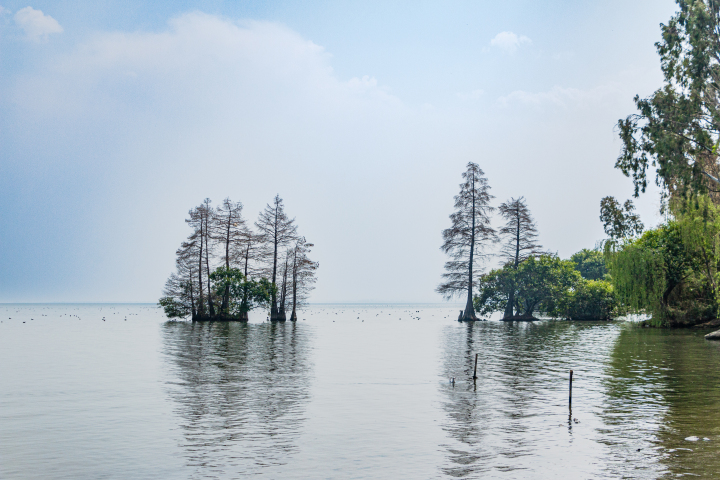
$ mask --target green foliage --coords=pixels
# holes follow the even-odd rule
[[[274,292],[276,292],[276,288],[267,278],[262,278],[258,281],[246,278],[240,270],[236,268],[232,268],[220,267],[210,274],[210,279],[214,291],[219,296],[224,294],[226,287],[229,289],[228,316],[241,319],[243,314],[257,307],[269,307]]]
[[[494,312],[500,311],[504,311],[511,292],[515,287],[513,280],[516,274],[516,272],[512,265],[508,263],[501,269],[495,269],[484,275],[482,275],[478,282],[478,286],[479,294],[473,298],[474,307],[477,313],[481,315],[488,315]]]
[[[608,242],[606,249],[606,259],[617,297],[632,313],[646,313],[651,315],[651,323],[656,326],[678,326],[695,324],[713,318],[717,315],[718,298],[716,285],[718,272],[720,229],[718,210],[706,196],[688,198],[676,206],[676,219],[647,232],[641,238],[618,245]]]
[[[537,312],[553,315],[558,311],[558,306],[568,290],[573,287],[581,281],[581,276],[575,269],[575,264],[567,260],[561,260],[555,255],[543,255],[538,257],[531,257],[522,262],[515,270],[511,265],[507,265],[501,269],[494,270],[483,276],[479,283],[480,294],[474,298],[475,309],[485,315],[498,311],[504,311],[510,289],[514,288],[516,305],[523,315],[528,317]]]
[[[677,0],[679,11],[666,25],[662,25],[662,40],[656,44],[666,84],[646,99],[635,98],[638,113],[619,121],[618,125],[624,148],[615,165],[627,176],[632,176],[636,196],[647,187],[647,169],[655,167],[657,184],[664,188],[664,195],[684,194],[690,191],[701,193],[708,191],[708,180],[702,173],[717,174],[716,149],[720,121],[719,96],[720,65],[718,61],[719,44],[719,3],[714,0]]]
[[[575,264],[575,268],[581,275],[584,279],[591,280],[599,280],[604,279],[607,272],[604,255],[601,251],[597,250],[584,249],[570,256],[570,260]]]
[[[571,289],[567,290],[564,296],[558,301],[558,305],[556,311],[556,316],[572,320],[609,320],[619,315],[619,308],[611,282],[604,280],[590,280],[582,279]]]
[[[720,281],[720,275],[718,267],[720,263],[720,210],[707,195],[695,195],[684,198],[675,208],[678,212],[677,223],[682,236],[682,241],[688,253],[695,261],[695,267],[705,278],[713,293],[716,303],[720,303],[720,291],[717,286]]]
[[[633,237],[642,233],[644,226],[635,212],[635,208],[631,201],[627,200],[623,207],[613,196],[607,196],[601,200],[601,208],[600,219],[603,223],[605,232],[612,240],[616,240]]]
[[[163,308],[167,318],[184,318],[192,314],[192,308],[190,304],[170,296],[160,298],[158,302],[159,306]]]

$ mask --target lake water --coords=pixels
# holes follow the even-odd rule
[[[529,479],[674,478],[686,475],[720,479],[720,343],[705,341],[701,332],[641,329],[626,323],[582,323],[547,321],[528,324],[494,322],[457,323],[458,306],[316,305],[303,312],[298,323],[270,324],[257,317],[250,324],[167,322],[153,305],[0,305],[0,479],[217,479],[250,477],[301,479],[475,478]],[[572,412],[568,406],[568,370],[574,369]],[[475,352],[479,354],[478,381],[471,380]]]

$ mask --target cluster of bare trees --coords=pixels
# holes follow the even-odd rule
[[[211,199],[205,199],[202,204],[190,210],[186,222],[193,231],[177,251],[176,270],[167,281],[160,303],[169,318],[190,316],[194,320],[222,319],[227,320],[247,320],[249,310],[258,307],[269,308],[271,321],[285,321],[290,310],[290,320],[297,320],[297,310],[303,306],[314,286],[318,264],[308,257],[313,245],[298,234],[295,220],[287,215],[281,198],[277,196],[260,214],[252,229],[242,215],[243,204],[226,199],[216,208],[211,207]]]
[[[507,265],[515,269],[525,260],[545,254],[537,243],[537,229],[523,196],[517,199],[512,198],[499,206],[498,211],[505,222],[503,227],[496,231],[491,225],[491,216],[495,209],[490,203],[494,197],[489,193],[490,187],[484,173],[477,164],[470,162],[462,176],[464,180],[460,185],[460,192],[455,198],[455,211],[450,215],[451,227],[443,231],[443,244],[440,249],[451,258],[445,265],[444,281],[437,287],[437,292],[449,299],[458,296],[467,295],[466,308],[460,313],[459,320],[477,320],[473,300],[473,289],[483,275],[482,264],[495,254],[490,248],[498,242],[502,243],[499,255]],[[510,287],[505,310],[505,317],[512,317],[515,300],[513,295],[514,289]]]

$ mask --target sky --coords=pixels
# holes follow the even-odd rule
[[[261,209],[279,193],[303,236],[316,245],[312,257],[321,263],[312,302],[440,302],[436,291],[446,259],[439,248],[467,162],[477,162],[487,175],[496,206],[512,197],[524,196],[538,225],[541,245],[564,258],[605,238],[599,218],[599,199],[610,194],[622,201],[632,197],[632,182],[613,167],[621,147],[615,124],[634,110],[633,96],[647,96],[663,84],[655,43],[677,6],[671,1],[372,1],[355,2],[167,1],[0,1],[0,302],[156,302],[174,265],[174,251],[190,232],[184,222],[188,210],[210,197],[216,206],[226,197],[243,202],[245,218],[252,224]],[[658,190],[654,187],[635,202],[647,227],[660,223]]]

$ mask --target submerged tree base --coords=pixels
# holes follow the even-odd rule
[[[513,316],[505,317],[501,320],[504,321],[539,321],[540,319],[535,317],[531,315],[515,315]]]
[[[586,316],[573,316],[575,317],[566,318],[566,320],[571,321],[612,321],[615,319],[608,317]]]
[[[246,316],[245,318],[241,317],[224,315],[196,315],[192,317],[192,322],[199,321],[207,321],[230,322],[248,322],[248,318]]]
[[[476,317],[476,316],[472,314],[468,314],[467,311],[460,310],[460,315],[459,313],[458,321],[479,321],[482,320]]]

